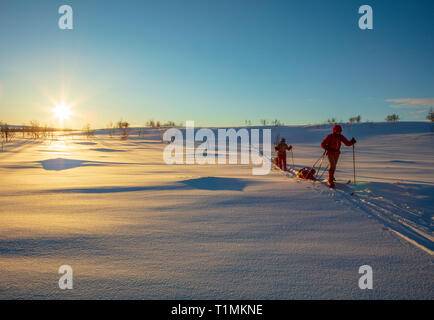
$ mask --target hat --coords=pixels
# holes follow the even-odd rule
[[[335,125],[333,128],[333,133],[338,133],[342,132],[342,127],[339,125]]]

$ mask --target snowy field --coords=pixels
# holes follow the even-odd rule
[[[434,196],[434,137],[427,122],[344,125],[344,136],[356,138],[357,184],[342,185],[334,191],[322,184],[299,180],[274,168],[268,176],[253,176],[250,165],[168,165],[163,162],[162,130],[147,129],[141,138],[134,131],[125,142],[100,130],[92,140],[79,135],[58,136],[55,140],[37,141],[19,138],[6,146],[0,157],[0,299],[13,299],[251,299],[434,299],[433,230]],[[320,143],[332,127],[324,126],[272,127],[273,139],[278,134],[294,146],[295,168],[310,166],[321,156]],[[336,175],[338,182],[353,179],[351,148],[344,147]],[[74,289],[62,291],[58,287],[58,267],[69,264],[74,270]],[[360,290],[358,268],[370,264],[374,273],[374,290]],[[292,166],[291,153],[287,163]]]

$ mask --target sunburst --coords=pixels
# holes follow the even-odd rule
[[[52,109],[53,112],[56,118],[57,118],[61,121],[67,120],[71,115],[72,114],[71,109],[71,107],[67,105],[64,104],[66,103],[60,103],[62,104],[57,104],[55,108]]]

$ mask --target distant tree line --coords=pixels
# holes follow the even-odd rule
[[[106,127],[108,131],[110,137],[112,137],[119,133],[120,139],[123,140],[127,139],[131,134],[133,130],[130,123],[121,119],[115,123],[112,122],[108,123]],[[150,120],[145,123],[145,125],[152,128],[173,127],[177,126],[174,121],[168,121],[163,123],[159,121]],[[143,136],[144,132],[143,128],[140,127],[135,130],[135,133],[139,136]],[[182,126],[181,122],[178,126]]]
[[[47,124],[43,125],[36,121],[32,121],[28,124],[24,124],[21,126],[11,126],[4,122],[0,121],[0,138],[1,150],[4,151],[4,145],[19,137],[19,133],[23,139],[27,137],[34,140],[45,139],[49,138],[53,139],[54,135],[54,132],[62,130],[54,128],[48,126]],[[61,131],[69,131],[67,128]]]
[[[361,117],[359,114],[358,116],[349,118],[349,122],[352,124],[353,123],[360,123],[361,121]]]
[[[171,121],[168,121],[164,123],[162,123],[159,121],[158,121],[151,120],[146,123],[146,126],[154,128],[167,127],[174,127],[176,126],[175,122]],[[183,124],[179,125],[182,126],[182,125]]]
[[[428,116],[427,114],[426,119],[432,122],[434,122],[434,111],[432,107],[431,107],[429,111],[428,112]]]
[[[392,115],[389,115],[384,119],[388,122],[395,122],[399,121],[400,117],[399,119],[399,115],[395,114],[390,114]]]
[[[121,119],[115,124],[112,123],[114,122],[110,122],[107,126],[108,132],[109,132],[109,136],[112,137],[116,134],[116,129],[119,129],[120,135],[121,140],[126,140],[128,137],[130,133],[130,123]]]

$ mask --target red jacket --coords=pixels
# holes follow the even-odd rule
[[[280,142],[276,147],[275,145],[275,150],[277,151],[279,156],[285,156],[286,154],[287,149],[288,151],[292,149],[292,146],[288,146],[286,143],[282,142]]]
[[[341,134],[331,133],[333,134],[329,134],[323,141],[322,140],[321,147],[327,151],[327,154],[331,153],[336,154],[340,154],[341,141],[342,142],[347,146],[350,146],[354,144],[353,142],[348,140],[346,137]]]

